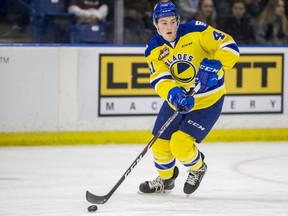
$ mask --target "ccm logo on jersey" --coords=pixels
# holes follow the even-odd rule
[[[200,65],[200,69],[205,71],[213,73],[216,73],[220,70],[218,69],[212,68],[208,66]]]
[[[159,55],[158,60],[160,60],[169,55],[169,49],[167,48],[162,49],[164,50],[160,50],[160,54]]]
[[[205,128],[199,124],[191,120],[188,120],[187,123],[192,125],[197,128],[203,131],[205,130]]]
[[[191,42],[187,43],[181,46],[184,47],[189,46],[193,44],[194,43]]]

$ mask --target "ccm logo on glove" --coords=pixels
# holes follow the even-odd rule
[[[210,88],[216,85],[217,85],[218,81],[218,74],[217,76],[218,71],[222,68],[222,64],[220,61],[216,60],[210,60],[206,58],[204,58],[200,64],[200,66],[197,74],[196,75],[195,83],[197,86],[200,81],[201,85],[199,92],[204,92],[208,90]]]
[[[202,70],[212,73],[218,73],[219,69],[214,68],[207,66],[204,65],[200,65],[200,70]]]

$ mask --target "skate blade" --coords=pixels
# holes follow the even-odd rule
[[[172,190],[165,190],[162,192],[147,193],[143,193],[143,192],[139,190],[138,189],[137,194],[144,195],[161,195],[170,194]]]
[[[186,194],[186,198],[189,198],[191,194]]]

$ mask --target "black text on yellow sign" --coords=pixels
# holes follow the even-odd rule
[[[155,95],[155,92],[152,88],[150,84],[149,79],[150,74],[149,69],[143,54],[129,54],[131,55],[123,54],[111,54],[107,55],[100,55],[100,96],[124,96],[147,95]]]
[[[245,95],[246,94],[262,95],[265,94],[282,94],[283,92],[284,55],[282,54],[242,54],[239,60],[232,70],[226,71],[225,76],[225,82],[228,95],[237,94]]]

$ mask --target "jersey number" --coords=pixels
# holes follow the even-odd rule
[[[225,37],[225,35],[220,32],[214,31],[213,30],[213,34],[214,38],[216,41],[220,39],[223,40]]]

